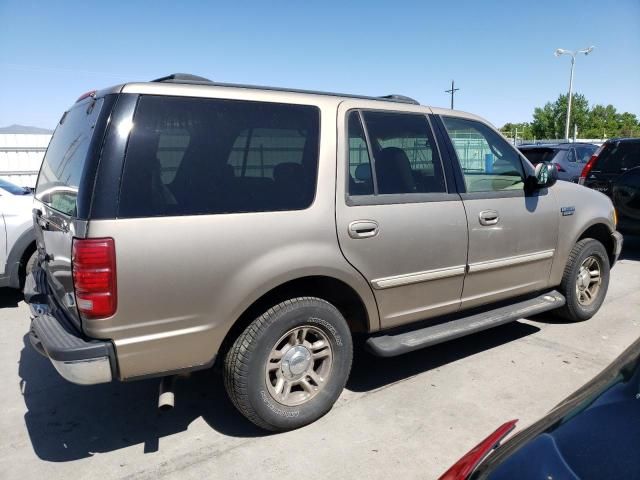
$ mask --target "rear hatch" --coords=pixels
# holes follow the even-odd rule
[[[77,327],[81,326],[76,304],[72,274],[72,246],[74,237],[83,238],[86,234],[86,230],[93,180],[110,109],[113,104],[114,95],[98,98],[90,95],[79,101],[63,115],[55,131],[44,158],[37,182],[34,205],[34,218],[36,238],[40,264],[47,274],[48,284],[58,306],[67,312],[69,318]]]
[[[631,170],[640,166],[640,140],[636,141],[622,141],[611,141],[604,144],[596,154],[596,158],[591,161],[592,165],[584,180],[584,185],[588,187],[601,192],[611,197],[613,186],[620,176]]]

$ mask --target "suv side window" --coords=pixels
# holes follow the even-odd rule
[[[373,155],[375,194],[446,193],[446,185],[442,167],[426,116],[420,114],[373,111],[363,111],[362,114]]]
[[[137,107],[127,149],[120,193],[119,218],[292,210],[304,209],[310,206],[315,195],[319,148],[319,110],[313,106],[230,100],[160,96],[141,96]]]
[[[456,152],[464,177],[467,193],[523,190],[525,176],[520,157],[516,152],[503,138],[481,122],[467,119],[452,117],[442,117],[443,121]]]
[[[349,169],[349,194],[353,196],[362,195],[370,195],[374,194],[374,186],[372,176],[371,162],[366,140],[360,119],[360,115],[356,110],[349,113],[348,121]]]

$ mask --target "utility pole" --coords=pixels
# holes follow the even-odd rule
[[[454,107],[454,95],[456,91],[460,90],[459,88],[455,88],[455,84],[454,80],[452,80],[451,85],[451,89],[447,90],[445,90],[445,93],[450,93],[451,97],[451,108],[453,111]]]

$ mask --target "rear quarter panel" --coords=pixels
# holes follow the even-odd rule
[[[88,237],[114,237],[116,245],[118,302],[116,314],[108,319],[85,321],[82,328],[92,337],[113,339],[117,353],[120,377],[124,379],[204,365],[212,361],[231,326],[252,303],[273,288],[293,279],[311,275],[325,275],[344,281],[357,291],[367,308],[372,328],[377,328],[378,320],[375,302],[368,284],[345,260],[338,247],[335,224],[336,130],[336,100],[329,98],[318,103],[321,109],[321,143],[317,191],[313,204],[307,210],[293,211],[89,221]]]

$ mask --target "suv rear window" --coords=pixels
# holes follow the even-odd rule
[[[142,96],[134,117],[134,126],[128,144],[120,196],[119,217],[164,216],[290,210],[304,209],[310,206],[314,198],[317,173],[319,144],[319,110],[313,106],[230,100],[156,96]]]
[[[56,129],[46,152],[40,171],[36,188],[36,198],[51,207],[67,215],[75,216],[77,203],[78,190],[85,167],[88,152],[96,123],[103,105],[103,98],[94,101],[78,103],[63,115]]]
[[[556,149],[547,147],[542,147],[540,148],[530,148],[522,149],[521,152],[533,165],[544,162],[551,162],[560,150]]]
[[[623,141],[607,144],[598,157],[597,166],[594,166],[594,170],[596,169],[605,173],[621,173],[627,170],[640,166],[640,141]]]

